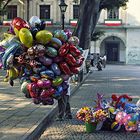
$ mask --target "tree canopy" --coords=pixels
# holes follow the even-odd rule
[[[100,5],[100,9],[105,9],[105,8],[109,9],[115,7],[119,7],[126,6],[126,2],[127,4],[128,0],[101,0]]]

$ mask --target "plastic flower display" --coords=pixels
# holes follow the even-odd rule
[[[94,118],[93,116],[92,109],[88,107],[83,107],[77,111],[76,117],[80,120],[86,122],[93,122]]]
[[[97,93],[97,97],[96,104],[93,108],[87,107],[83,107],[79,110],[78,111],[76,115],[78,119],[83,121],[86,123],[91,123],[90,128],[93,124],[95,128],[94,131],[102,130],[100,129],[107,130],[118,131],[122,129],[120,128],[124,128],[126,130],[124,131],[135,132],[140,132],[140,101],[139,101],[135,104],[129,102],[132,101],[132,98],[126,94],[118,96],[114,94],[109,99],[107,98],[103,98],[103,95]],[[91,129],[92,131],[94,130],[92,129]]]
[[[108,116],[108,113],[101,109],[100,109],[95,112],[94,113],[95,120],[96,122],[100,122],[103,121],[101,122],[105,121]]]

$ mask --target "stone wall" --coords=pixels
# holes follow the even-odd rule
[[[140,64],[140,29],[135,28],[137,29],[131,28],[133,29],[127,29],[127,42],[126,46],[127,46],[126,54],[127,62],[125,63],[130,64]]]

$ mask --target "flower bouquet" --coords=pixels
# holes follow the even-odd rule
[[[82,107],[82,108],[78,110],[76,115],[77,119],[78,119],[85,122],[86,132],[88,132],[89,133],[94,131],[96,127],[96,123],[94,119],[93,112],[93,110],[89,107],[85,106],[87,107]]]

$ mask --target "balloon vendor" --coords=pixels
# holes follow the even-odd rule
[[[14,86],[14,80],[19,79],[21,86],[21,90],[27,98],[31,98],[34,104],[50,105],[54,104],[54,99],[58,100],[59,105],[61,109],[59,113],[63,115],[65,112],[69,118],[72,118],[71,113],[69,102],[70,89],[69,84],[69,80],[71,76],[78,73],[81,65],[83,64],[84,58],[82,55],[82,48],[78,47],[79,40],[76,36],[72,36],[72,32],[68,29],[64,30],[58,30],[51,32],[45,29],[46,25],[45,21],[41,21],[37,16],[32,16],[28,22],[19,17],[14,18],[9,29],[7,33],[4,33],[4,39],[0,43],[0,68],[1,68],[8,72],[4,80],[4,81],[9,83],[12,86]]]

